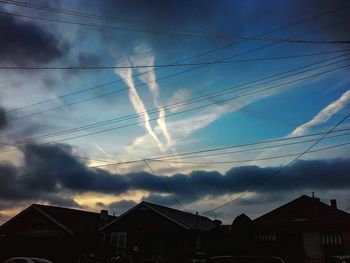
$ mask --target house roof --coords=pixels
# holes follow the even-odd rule
[[[100,214],[98,213],[91,212],[80,210],[60,207],[52,206],[37,204],[33,204],[24,210],[1,226],[0,228],[4,227],[15,219],[28,211],[32,209],[36,210],[44,216],[60,227],[66,231],[71,234],[75,233],[90,232],[98,231],[100,224]],[[108,216],[108,222],[112,221],[116,217],[112,216]]]
[[[203,216],[197,215],[187,212],[185,212],[175,209],[160,205],[143,201],[137,205],[129,210],[113,221],[101,229],[106,228],[116,222],[141,206],[145,206],[162,216],[170,220],[184,228],[191,230],[195,230],[208,231],[215,228],[216,226],[214,222],[208,218]]]
[[[350,214],[326,204],[322,202],[317,198],[304,195],[263,215],[254,220],[254,225],[265,227],[294,227],[292,226],[301,227],[305,226],[320,227],[345,226],[350,228]]]
[[[246,214],[242,213],[233,220],[232,225],[250,224],[252,221]]]

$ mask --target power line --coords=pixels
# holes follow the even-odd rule
[[[98,168],[110,166],[117,165],[129,164],[142,162],[145,160],[155,162],[158,160],[154,158],[149,158],[147,159],[143,159],[127,161],[123,161],[112,163],[97,165],[89,166],[89,168]],[[281,155],[268,157],[264,158],[258,158],[254,159],[244,160],[244,162],[252,162],[256,161],[267,160],[267,158],[269,158],[268,160],[283,158],[292,156],[299,155],[302,153],[300,151],[299,153],[295,153],[286,155],[285,156]],[[305,154],[308,154],[337,148],[345,146],[350,145],[350,142],[344,142],[346,143],[342,143],[314,150],[306,152]],[[219,162],[206,162],[207,164],[216,163],[221,163]],[[224,162],[227,163],[233,163],[231,162]]]
[[[263,161],[277,159],[281,159],[289,157],[294,156],[300,155],[300,152],[296,153],[292,153],[283,155],[279,155],[266,157],[257,158],[249,159],[237,160],[217,161],[208,160],[206,161],[182,161],[166,160],[168,159],[163,160],[151,159],[150,161],[162,163],[181,164],[227,164],[240,163],[244,163],[258,161]],[[336,148],[343,146],[349,145],[350,143],[350,142],[346,142],[346,143],[339,144],[322,148],[314,150],[309,151],[306,153],[312,153],[331,149]]]
[[[146,27],[152,27],[152,28],[156,27],[162,29],[169,29],[175,31],[180,31],[188,33],[198,33],[202,34],[206,32],[195,32],[195,31],[182,28],[181,29],[167,26],[161,26],[149,23],[142,23],[125,19],[122,19],[114,17],[104,16],[88,13],[81,12],[77,11],[40,5],[36,5],[31,3],[27,3],[18,1],[8,0],[1,0],[0,2],[19,6],[24,7],[56,13],[60,13],[62,14],[99,20],[115,22],[134,25]],[[346,5],[314,16],[304,19],[300,22],[293,23],[296,25],[302,22],[303,23],[313,19],[319,18],[321,16],[332,14],[337,12],[342,11],[348,7],[348,5]]]
[[[291,81],[281,84],[255,91],[242,95],[222,101],[222,103],[229,103],[230,100],[236,99],[241,97],[255,94],[261,92],[265,91],[285,85],[290,84],[306,79],[327,73],[337,70],[345,68],[350,66],[350,64],[334,69],[326,71],[299,79]],[[70,137],[53,141],[48,142],[42,144],[50,144],[64,141],[93,135],[103,133],[120,129],[128,127],[139,124],[144,123],[144,121],[141,121],[137,122],[112,128],[84,134]],[[169,114],[166,116],[168,117],[180,114],[187,112],[196,110],[213,105],[215,103],[211,103],[182,111]],[[9,152],[15,150],[7,150],[5,151],[1,151],[0,153]],[[160,118],[153,118],[148,121],[154,121]],[[17,145],[29,143],[27,142],[20,142],[22,143],[17,143]]]
[[[145,65],[116,66],[70,66],[66,67],[62,66],[56,66],[34,67],[12,66],[0,66],[0,70],[97,70],[120,69],[127,69],[150,68],[158,68],[179,67],[196,66],[203,65],[226,64],[234,63],[251,62],[269,61],[290,59],[301,58],[323,55],[330,54],[338,53],[350,50],[350,49],[343,49],[339,50],[321,52],[307,53],[297,55],[281,56],[250,58],[247,59],[233,60],[218,61],[218,60],[202,62],[190,63],[179,63],[167,64]]]
[[[163,107],[163,109],[171,109],[184,106],[200,101],[228,94],[228,93],[235,92],[247,89],[248,88],[244,88],[238,89],[240,87],[256,83],[276,77],[285,75],[285,74],[303,69],[342,57],[350,54],[349,52],[345,54],[339,55],[334,57],[319,61],[300,67],[266,77],[234,86],[229,88],[224,89],[220,91],[214,92],[194,98],[183,101],[176,102],[172,104]],[[117,92],[125,91],[125,88],[120,90],[114,91],[100,95],[84,99],[79,101],[73,102],[59,106],[40,111],[35,112],[17,117],[7,119],[8,122],[16,121],[21,119],[30,117],[56,110],[62,109],[68,106],[72,106],[83,102],[113,94]],[[156,112],[161,109],[157,107],[147,111],[129,115],[107,121],[99,122],[99,124],[106,123],[123,121],[124,120],[141,116],[147,113],[152,113]],[[313,68],[287,76],[278,78],[260,83],[252,86],[252,87],[263,84],[293,76],[310,71],[345,61],[348,59],[344,59],[339,61],[334,62],[321,66]],[[152,81],[148,82],[142,83],[134,86],[138,87],[146,85]],[[169,75],[157,80],[160,81],[175,75]],[[176,74],[180,74],[183,72],[175,73]],[[91,127],[90,125],[87,126]]]
[[[104,83],[90,88],[79,90],[75,92],[59,96],[52,99],[45,100],[41,101],[4,112],[6,113],[19,110],[38,105],[64,98],[70,96],[79,94],[102,87],[109,85],[114,84],[121,81],[121,79],[118,80]],[[330,11],[321,13],[317,15],[277,28],[258,35],[256,36],[264,36],[276,32],[287,29],[294,26],[328,15],[340,11],[340,9],[336,9]],[[216,48],[203,52],[185,59],[180,60],[174,63],[179,63],[183,62],[203,56],[211,53],[220,51],[245,42],[245,40],[236,43],[232,43]],[[233,58],[238,56],[243,55],[262,49],[275,45],[277,43],[271,43],[266,45],[248,50],[223,59],[224,60]],[[344,21],[341,21],[313,30],[292,36],[294,37],[298,37],[302,36],[322,30],[337,25]],[[195,70],[201,68],[199,66],[179,73],[181,74]],[[112,93],[107,93],[106,96],[114,94],[127,89],[121,89]],[[148,71],[135,75],[140,76],[144,74],[148,73]],[[90,99],[100,98],[102,96],[96,96]],[[178,75],[174,74],[173,76]],[[83,102],[88,100],[84,100]]]
[[[179,205],[184,211],[188,211],[181,202],[177,199],[175,195],[166,185],[167,184],[164,184],[163,180],[158,176],[156,174],[153,170],[150,165],[145,158],[144,160],[143,160],[146,165],[154,176],[159,179],[160,182],[162,186],[172,197],[175,201],[175,202],[179,204]]]
[[[233,199],[209,210],[208,210],[202,214],[207,214],[211,213],[228,205],[240,199],[249,193],[253,191],[259,187],[262,186],[276,176],[277,176],[287,169],[299,159],[304,155],[308,153],[311,149],[324,139],[325,137],[331,133],[344,122],[350,117],[350,113],[349,113],[344,117],[326,133],[319,137],[319,139],[311,145],[304,151],[299,154],[287,164],[283,166],[278,170],[277,171],[258,183],[250,188],[246,191]]]
[[[184,33],[174,32],[158,31],[154,31],[142,29],[120,27],[104,25],[79,22],[48,18],[34,16],[17,13],[5,12],[0,12],[0,15],[6,16],[17,17],[36,20],[42,21],[59,23],[76,25],[81,26],[89,27],[97,29],[108,29],[112,30],[125,31],[145,33],[149,33],[163,35],[167,35],[183,37],[197,37],[201,38],[226,39],[237,39],[241,40],[275,42],[297,43],[302,44],[349,44],[350,40],[317,40],[295,39],[279,39],[249,36],[238,35],[232,34],[198,34]]]
[[[173,157],[181,157],[181,159],[185,159],[190,158],[195,154],[211,152],[212,153],[207,156],[214,156],[224,154],[227,152],[221,153],[214,153],[220,151],[237,148],[243,148],[258,145],[295,140],[322,135],[327,132],[319,132],[317,133],[287,137],[283,138],[259,141],[248,143],[207,149],[189,152],[166,155],[147,158],[148,161],[162,160],[166,160]],[[294,144],[307,143],[318,139],[310,139],[308,140],[300,141],[296,142],[279,144],[280,145],[265,146],[258,148],[239,150],[234,152],[234,153],[268,149],[276,147],[281,147],[288,146]],[[135,159],[137,160],[122,161],[116,162],[100,165],[94,166],[90,166],[91,168],[104,167],[114,165],[129,164],[139,162],[143,162],[144,159]],[[95,161],[102,161],[106,162],[106,160],[98,159],[99,158],[85,157],[81,156],[72,154],[72,156],[79,158]],[[335,130],[331,133],[339,133],[346,132],[350,130],[350,128],[344,128],[342,129]],[[349,135],[349,133],[344,133],[342,134],[336,134],[332,136],[328,136],[326,139]],[[6,144],[9,146],[16,147],[18,151],[22,148],[13,144]],[[201,156],[194,156],[197,157],[203,157]]]
[[[266,140],[248,143],[244,144],[232,145],[223,147],[213,148],[203,150],[188,152],[173,154],[153,157],[147,158],[148,161],[159,160],[160,160],[176,156],[178,157],[185,158],[182,156],[186,156],[199,153],[213,152],[218,151],[236,148],[239,148],[251,146],[263,144],[274,143],[276,142],[287,141],[304,138],[310,137],[314,137],[319,135],[323,135],[327,133],[328,132],[321,132],[317,133],[305,135],[302,135],[289,137],[277,139]],[[137,160],[121,161],[117,162],[108,164],[104,164],[95,166],[91,166],[91,168],[105,167],[114,165],[127,164],[133,163],[136,162],[141,162],[145,159],[135,159]],[[336,130],[332,131],[332,133],[336,133],[350,130],[350,128],[346,128],[344,129]]]
[[[151,167],[147,161],[153,161],[153,159],[139,159],[141,160],[137,160],[121,162],[111,164],[107,164],[91,166],[88,168],[97,168],[104,167],[110,165],[115,165],[128,164],[140,162],[144,162],[148,167],[153,175],[158,178],[162,185],[162,186],[184,210],[187,211],[185,207],[182,204],[176,197],[174,193],[167,187],[159,176],[153,171]],[[329,149],[342,147],[350,144],[350,142],[345,142],[345,143],[334,145],[327,147],[322,148],[315,150],[304,152],[303,153],[306,154],[323,151]],[[209,210],[202,214],[208,214],[215,210],[219,209],[220,208],[224,206],[222,204],[221,206],[214,209]],[[260,159],[253,159],[251,160],[247,160],[247,162],[256,161]],[[273,159],[282,158],[279,156],[275,156],[277,157],[271,157],[271,159]],[[237,200],[237,197],[226,204],[231,203],[235,200]],[[16,178],[27,177],[22,175],[16,177]],[[327,132],[328,134],[336,131],[333,130],[332,132]],[[350,207],[345,209],[345,210],[349,210],[350,208]],[[301,153],[297,153],[300,155]]]
[[[223,104],[228,104],[232,101],[243,97],[253,95],[262,92],[277,88],[311,78],[330,73],[334,71],[341,70],[345,68],[350,66],[350,63],[349,65],[342,66],[310,75],[297,79],[296,79],[275,85],[252,91],[244,94],[238,95],[234,97],[229,98],[219,101]],[[68,138],[63,139],[54,141],[55,142],[64,141],[69,139],[73,139],[101,133],[128,127],[144,123],[145,121],[136,122],[120,126],[103,130],[98,131],[82,135],[75,136]],[[202,105],[192,108],[176,112],[171,113],[163,117],[168,117],[177,115],[197,110],[211,106],[216,105],[218,102],[211,103]],[[16,144],[22,144],[35,141],[44,138],[48,138],[57,136],[62,134],[52,133],[49,135],[44,135],[26,139],[26,140],[17,141]],[[153,121],[157,120],[162,117],[156,117],[151,119],[148,121]],[[94,128],[99,127],[97,124]],[[81,130],[77,129],[76,132]],[[53,143],[52,141],[48,143]],[[71,132],[66,132],[69,133]]]
[[[309,140],[304,140],[295,142],[279,144],[275,145],[259,147],[247,149],[231,151],[225,152],[213,153],[202,155],[192,155],[183,157],[180,159],[187,159],[200,158],[217,156],[222,155],[236,154],[239,153],[257,151],[265,150],[269,149],[282,147],[301,144],[302,144],[315,141],[318,139],[307,139]],[[168,159],[172,157],[163,158],[165,157],[157,159],[157,158],[151,160],[162,162],[168,162],[173,163],[171,162],[175,159]],[[350,135],[350,133],[342,133],[344,134],[339,134],[331,136],[328,136],[327,139],[340,137]]]

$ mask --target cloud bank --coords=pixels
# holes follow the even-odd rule
[[[159,178],[147,172],[139,172],[123,174],[118,174],[99,169],[88,168],[85,163],[73,156],[71,147],[67,145],[28,145],[23,149],[24,161],[22,166],[18,167],[5,163],[0,163],[0,207],[14,206],[14,203],[44,201],[54,204],[69,206],[78,206],[73,198],[74,194],[79,194],[87,192],[94,192],[121,196],[129,191],[144,191],[150,193],[142,199],[168,205],[172,205],[171,197],[159,182]],[[223,174],[216,171],[193,171],[188,174],[175,174],[171,176],[160,176],[164,184],[184,203],[191,203],[201,200],[206,197],[219,197],[224,195],[241,193],[263,180],[280,168],[278,167],[241,166],[233,168]],[[301,191],[307,189],[311,191],[336,190],[350,190],[350,179],[348,175],[350,168],[350,159],[333,159],[331,160],[301,160],[297,162],[286,171],[262,187],[256,189],[256,193],[262,193],[271,195],[287,193],[291,191]]]

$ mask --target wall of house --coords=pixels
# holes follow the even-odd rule
[[[350,255],[350,231],[344,231],[343,234],[344,251],[345,256],[346,255]]]
[[[125,251],[130,254],[145,258],[150,258],[155,256],[168,257],[167,262],[182,262],[196,252],[197,240],[197,232],[189,231],[168,219],[149,209],[140,207],[139,209],[133,211],[117,221],[104,230],[105,234],[105,245],[110,248],[110,252],[116,251],[121,248],[111,245],[111,233],[126,232],[127,234],[127,239]]]
[[[34,209],[30,209],[16,218],[0,230],[0,261],[8,258],[21,256],[28,257],[37,257],[49,259],[55,262],[69,262],[70,259],[74,257],[76,252],[73,248],[76,243],[75,237],[69,234],[64,230],[50,220]]]
[[[6,258],[18,256],[33,256],[50,257],[53,250],[52,248],[55,248],[67,238],[66,233],[60,228],[37,211],[33,209],[30,209],[23,214],[16,218],[2,229],[0,234],[1,238],[0,254],[2,258]]]
[[[318,232],[304,232],[303,235],[303,244],[306,256],[309,257],[322,257],[323,255],[323,251],[321,241],[321,234]]]

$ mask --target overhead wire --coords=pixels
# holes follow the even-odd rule
[[[166,160],[168,159],[162,160],[152,159],[149,161],[162,163],[181,164],[225,164],[242,163],[271,160],[276,159],[281,159],[293,156],[296,156],[300,154],[300,152],[296,153],[292,153],[288,154],[265,157],[249,159],[236,160],[218,161],[207,160],[205,161],[186,161]],[[331,149],[336,148],[343,146],[350,145],[350,142],[347,142],[343,143],[318,149],[309,151],[306,153],[313,153],[317,152]]]
[[[308,140],[296,141],[298,142],[285,143],[268,146],[259,147],[240,150],[230,151],[221,152],[217,153],[213,153],[202,155],[195,155],[191,154],[190,156],[181,157],[181,159],[186,159],[201,158],[217,156],[224,155],[228,155],[246,152],[249,152],[258,151],[270,149],[282,147],[296,145],[316,141],[316,139],[306,139]],[[172,163],[173,160],[175,160],[175,159],[171,159],[172,157],[163,158],[165,157],[157,159],[158,158],[152,159],[151,160],[151,161],[168,162]],[[350,133],[345,133],[341,134],[337,134],[332,136],[328,136],[327,139],[333,138],[337,138],[345,136],[350,135]]]
[[[299,157],[300,157],[304,154],[313,152],[318,150],[312,150],[314,151],[308,150],[304,151],[306,152],[301,153]],[[314,144],[312,145],[316,145],[319,142],[331,132],[331,131],[326,134],[326,135],[322,137]],[[292,41],[296,41],[296,43],[306,43],[305,40],[289,40]],[[264,39],[264,41],[285,41],[283,40],[274,40]],[[261,39],[256,39],[250,38],[248,39],[249,38],[243,40],[251,40],[249,39],[256,40],[263,40]],[[349,41],[341,41],[337,43],[349,43]],[[144,160],[148,167],[149,165],[146,159]],[[338,126],[342,123],[339,123],[339,125],[335,125],[337,126],[333,128],[333,130]],[[326,43],[336,43],[333,41],[329,42]],[[317,42],[313,42],[316,43],[320,43],[318,40]],[[308,149],[310,149],[314,146],[312,146]],[[307,43],[312,43],[308,41]],[[151,167],[150,170],[152,171]],[[346,119],[348,117],[347,115]],[[325,43],[327,42],[322,42]]]
[[[212,153],[218,151],[226,150],[236,148],[242,148],[256,145],[267,144],[271,143],[288,141],[293,140],[310,137],[313,137],[326,134],[328,132],[320,132],[311,134],[304,135],[294,136],[282,138],[252,142],[248,143],[232,145],[228,146],[212,148],[202,150],[187,152],[179,153],[175,155],[173,154],[151,157],[147,158],[148,161],[159,160],[160,160],[177,156],[181,158],[185,158],[182,156],[186,156],[201,153],[205,153],[209,152]],[[112,163],[99,165],[95,166],[90,166],[90,168],[95,168],[104,167],[123,164],[128,164],[136,162],[141,162],[145,159],[143,157],[142,159],[138,159],[125,161],[120,161]],[[337,133],[341,132],[348,131],[350,130],[350,128],[344,128],[342,129],[338,129],[331,132],[333,133]],[[266,149],[268,149],[267,146]]]
[[[92,13],[88,13],[79,11],[71,10],[49,6],[45,6],[31,3],[24,2],[11,0],[1,0],[0,2],[13,5],[39,10],[68,15],[93,19],[112,22],[135,25],[139,26],[166,29],[174,31],[180,31],[188,33],[195,33],[195,31],[187,29],[181,28],[181,29],[168,26],[160,26],[159,23],[155,24],[147,23],[142,23],[138,21],[134,21],[126,19],[122,19],[114,17],[98,15]],[[334,9],[321,13],[322,16],[332,14],[337,12],[342,11],[348,7],[348,5],[344,5]],[[313,19],[320,17],[320,13],[316,15],[311,17]],[[310,17],[301,21],[304,22],[309,21]],[[206,32],[197,32],[198,33],[202,34]],[[298,22],[295,23],[298,24]]]
[[[162,108],[167,109],[172,109],[178,107],[180,107],[210,98],[221,96],[229,93],[243,90],[248,88],[237,89],[240,87],[256,83],[273,78],[280,76],[316,65],[339,58],[343,57],[350,54],[350,53],[346,53],[340,55],[323,60],[321,60],[299,67],[279,73],[271,75],[266,77],[251,81],[218,91],[207,94],[183,101],[173,103]],[[72,106],[92,99],[93,98],[88,98],[82,100],[58,106],[44,110],[31,113],[17,117],[7,119],[8,123],[9,122],[15,121],[34,116],[57,110],[62,109],[68,106]],[[143,114],[156,112],[160,109],[157,107],[147,111],[129,115],[118,118],[119,119],[125,120],[125,118],[129,119],[129,117],[133,118],[144,115]],[[339,61],[333,62],[322,66],[309,69],[302,72],[303,73],[321,68],[327,66],[342,62],[348,59],[344,59]],[[117,91],[112,91],[112,92],[104,94],[97,96],[97,98],[108,95],[113,94]],[[256,85],[260,85],[272,81],[276,81],[285,77],[279,78],[264,82]],[[141,83],[134,87],[138,87],[146,85],[152,81],[149,82]],[[300,74],[299,72],[288,76],[292,76]],[[159,78],[158,81],[164,80],[165,78]],[[166,77],[166,78],[174,76],[170,75]]]
[[[76,95],[86,92],[109,85],[114,84],[121,81],[121,79],[116,80],[100,84],[90,88],[80,90],[70,93],[59,96],[53,99],[49,99],[30,104],[6,111],[5,113],[21,110],[34,106],[39,105],[59,99],[65,98],[69,96]],[[287,29],[294,26],[316,19],[320,18],[320,17],[339,12],[341,9],[338,8],[330,11],[324,12],[296,22],[283,26],[277,28],[258,35],[256,36],[263,36],[283,30]],[[203,56],[211,53],[220,51],[245,42],[247,41],[243,40],[237,43],[235,42],[227,44],[223,46],[205,51],[193,56],[180,60],[174,63],[179,63],[183,62]],[[271,43],[266,45],[248,50],[223,59],[224,60],[243,55],[268,47],[275,45],[277,43]],[[292,37],[298,37],[312,33],[337,25],[344,21],[340,21],[318,29],[302,33],[302,34],[295,35]],[[107,93],[106,95],[90,98],[93,99],[111,95],[128,89],[121,89],[112,93]],[[200,68],[200,66],[193,69],[189,69],[180,73],[181,74],[195,70]],[[148,73],[148,71],[141,73],[135,76],[140,76]],[[175,74],[168,77],[179,75]],[[81,102],[89,101],[85,100]]]
[[[220,104],[228,104],[232,101],[243,97],[252,95],[274,89],[284,86],[288,85],[304,80],[311,78],[317,77],[321,75],[330,73],[335,71],[342,70],[350,66],[350,64],[346,64],[348,65],[341,66],[317,73],[300,78],[281,83],[267,87],[259,89],[229,98],[224,99],[220,101]],[[144,123],[144,121],[139,121],[128,124],[120,126],[107,129],[94,132],[83,135],[75,136],[69,138],[53,141],[56,142],[83,137],[106,132],[128,127],[139,124]],[[202,105],[192,108],[170,113],[166,116],[169,117],[174,116],[185,113],[201,109],[212,106],[217,104],[217,102],[213,102],[206,104]],[[43,138],[38,136],[33,138],[28,138],[25,140],[17,141],[16,144],[21,144],[35,141]],[[150,118],[149,122],[150,121],[156,121],[160,117]],[[56,134],[52,134],[44,138],[47,138],[52,137],[56,137]],[[48,143],[53,143],[52,141]]]
[[[155,158],[148,158],[146,159],[139,159],[126,161],[122,161],[111,163],[104,164],[98,165],[89,166],[89,168],[98,168],[110,166],[120,165],[137,163],[144,162],[144,160],[154,162],[158,160]],[[317,149],[316,150],[308,151],[306,154],[324,151],[326,150],[333,149],[345,146],[350,145],[350,142],[346,142],[342,143]],[[252,159],[246,160],[243,162],[248,162],[259,161],[263,158],[255,158],[257,159]],[[284,158],[279,155],[279,156],[266,157],[272,159],[275,159]],[[303,152],[298,152],[300,153],[296,153],[289,155],[292,156],[299,155]],[[210,164],[210,162],[206,162],[209,164]],[[230,163],[232,162],[227,162]],[[207,213],[202,213],[205,214]]]
[[[134,125],[136,124],[143,123],[143,121],[139,121],[139,122],[134,123],[103,130],[97,131],[92,133],[88,133],[57,140],[43,143],[40,144],[51,144],[63,141],[80,138],[83,137],[90,136],[94,134],[98,134],[111,131],[116,130]],[[232,98],[225,100],[231,100],[240,97],[245,96],[264,91],[281,86],[283,86],[281,84],[270,87],[268,87],[264,89],[258,91],[250,92],[250,94],[246,94]],[[178,115],[178,114],[195,110],[201,108],[209,106],[213,104],[208,104],[186,110],[169,114],[168,116]],[[332,71],[341,69],[350,66],[350,64],[348,64],[348,65],[334,69],[315,74],[312,76],[316,76],[331,72]],[[300,79],[289,81],[290,82],[286,84],[288,84],[294,83],[303,79],[311,78],[310,77],[310,76]],[[18,149],[10,149],[12,150],[8,150],[0,151],[0,153],[9,152],[17,150]],[[30,142],[23,142],[22,143],[14,144],[16,145],[27,144]],[[148,121],[153,121],[159,119],[157,118],[152,118]]]
[[[143,160],[146,165],[153,175],[157,178],[164,189],[171,195],[173,199],[184,211],[188,211],[185,207],[176,196],[168,187],[159,176],[155,173],[146,159]]]
[[[203,65],[226,64],[232,63],[253,62],[270,61],[292,59],[309,57],[330,54],[338,53],[350,50],[350,49],[342,49],[338,50],[319,52],[307,53],[296,55],[281,56],[263,57],[253,58],[234,60],[228,60],[222,61],[218,60],[201,62],[185,63],[162,64],[148,65],[141,65],[119,66],[70,66],[66,67],[60,66],[46,66],[42,67],[32,66],[4,66],[0,65],[0,70],[97,70],[120,69],[128,69],[151,68],[158,68],[181,67],[196,66]]]
[[[285,165],[284,165],[279,169],[278,170],[259,182],[251,187],[247,190],[241,194],[234,198],[222,204],[204,212],[205,213],[202,214],[207,215],[232,203],[242,198],[249,193],[260,187],[264,185],[272,179],[280,174],[291,166],[298,160],[303,156],[309,152],[314,147],[319,143],[327,136],[332,133],[332,132],[346,121],[350,116],[350,112],[349,112],[329,130],[326,133],[319,137],[317,141],[316,141],[299,154],[289,162]]]
[[[120,27],[98,24],[86,23],[82,22],[72,21],[50,18],[41,17],[23,14],[10,12],[6,12],[0,11],[0,15],[5,16],[18,17],[27,19],[31,19],[41,21],[58,23],[89,27],[96,29],[105,29],[123,31],[137,32],[144,33],[149,33],[164,36],[162,35],[169,36],[190,37],[207,38],[223,40],[228,39],[232,40],[233,39],[254,41],[277,42],[295,43],[304,44],[349,44],[350,40],[318,40],[296,39],[278,39],[262,37],[247,36],[232,34],[213,34],[209,33],[205,34],[196,34],[176,32],[162,31],[158,31],[142,29],[132,28]]]

